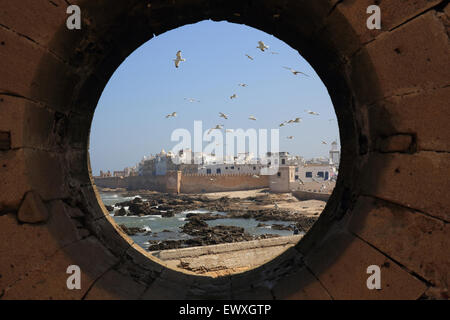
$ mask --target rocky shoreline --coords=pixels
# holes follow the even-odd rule
[[[149,251],[209,245],[262,239],[279,236],[272,234],[267,234],[255,236],[245,232],[244,228],[233,226],[218,226],[210,227],[205,221],[210,220],[231,218],[254,219],[260,221],[259,227],[270,227],[274,229],[293,231],[295,227],[300,231],[307,232],[318,218],[318,216],[305,215],[301,210],[292,210],[279,208],[274,200],[273,195],[265,194],[254,197],[241,198],[223,197],[212,199],[204,195],[181,195],[152,192],[148,191],[131,200],[117,203],[113,206],[107,206],[108,211],[112,212],[116,209],[114,215],[119,216],[136,216],[159,215],[163,217],[173,217],[175,214],[191,210],[204,210],[209,212],[201,213],[190,213],[186,215],[187,223],[180,228],[182,232],[189,235],[191,239],[158,241],[150,240]],[[151,231],[145,229],[120,225],[123,231],[129,235],[151,235]],[[293,225],[274,224],[268,225],[263,223],[270,220],[283,221],[291,221]],[[222,212],[220,214],[210,212]]]

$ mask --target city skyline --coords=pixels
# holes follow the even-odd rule
[[[293,155],[300,155],[307,159],[327,156],[331,141],[339,141],[339,134],[334,109],[327,91],[314,69],[294,50],[278,39],[261,31],[246,26],[222,22],[203,21],[195,24],[182,27],[157,36],[140,47],[127,58],[112,76],[99,101],[92,124],[90,142],[91,167],[95,175],[100,169],[119,170],[136,164],[146,155],[155,154],[164,149],[168,151],[177,143],[170,140],[172,131],[180,128],[191,129],[195,120],[203,120],[205,131],[218,125],[225,125],[223,129],[280,129],[280,151],[286,151]],[[174,60],[179,49],[184,60],[175,69]],[[303,121],[279,127],[282,122],[300,117]],[[261,40],[269,47],[264,52],[256,48]],[[294,75],[293,71],[298,70],[308,75]],[[176,117],[165,117],[174,112]],[[221,112],[227,115],[227,119],[220,116]],[[306,111],[316,112],[320,115],[311,114]],[[327,145],[320,143],[326,141]]]

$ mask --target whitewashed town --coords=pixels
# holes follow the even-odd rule
[[[166,152],[163,148],[158,154],[148,156],[144,156],[140,162],[134,166],[125,168],[121,171],[105,171],[101,170],[99,178],[115,177],[119,178],[123,178],[131,176],[164,176],[169,171],[180,171],[185,175],[193,174],[206,175],[250,175],[255,178],[259,178],[261,174],[261,170],[266,167],[271,165],[271,163],[263,164],[261,160],[255,157],[250,153],[240,153],[232,159],[219,159],[213,154],[209,154],[201,152],[195,153],[189,149],[185,149],[175,154],[170,151]],[[274,179],[282,177],[283,170],[290,173],[285,177],[298,183],[289,187],[296,186],[295,190],[307,186],[314,185],[316,192],[323,190],[330,192],[334,186],[338,174],[340,154],[337,142],[333,140],[329,153],[329,157],[319,157],[306,160],[301,156],[288,154],[290,152],[280,152],[270,155],[279,169],[279,171]],[[270,188],[277,188],[271,185]]]

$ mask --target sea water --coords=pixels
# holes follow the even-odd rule
[[[162,218],[161,215],[133,216],[116,216],[112,213],[110,213],[117,224],[122,224],[128,227],[138,227],[152,232],[137,234],[130,237],[143,248],[147,248],[150,240],[164,241],[165,240],[179,240],[192,238],[190,236],[182,232],[181,227],[189,221],[185,218],[188,213],[195,213],[200,214],[204,213],[221,214],[225,214],[222,212],[218,212],[198,209],[200,210],[188,210],[184,212],[178,213],[171,217]],[[219,225],[243,227],[247,233],[252,235],[275,234],[282,236],[294,235],[292,231],[284,230],[276,230],[271,228],[271,224],[287,225],[291,225],[295,222],[283,221],[258,221],[252,218],[247,219],[241,218],[226,218],[222,219],[210,220],[204,221],[210,226],[217,226]],[[104,204],[113,206],[118,203],[134,199],[136,196],[123,197],[120,193],[108,192],[99,192]],[[260,222],[268,226],[260,227],[256,227]],[[114,212],[118,211],[121,207],[114,207]],[[125,207],[126,211],[129,208]],[[145,201],[147,199],[141,198]]]

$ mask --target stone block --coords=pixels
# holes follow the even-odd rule
[[[448,273],[450,269],[450,257],[445,253],[450,246],[450,230],[448,224],[418,212],[368,197],[360,197],[353,211],[349,227],[350,231],[354,233],[396,261],[436,286],[442,288],[448,288]]]
[[[394,135],[400,133],[407,133],[414,134],[416,139],[417,150],[423,150],[450,151],[450,127],[447,120],[450,118],[450,108],[448,108],[448,101],[450,101],[450,87],[400,96],[394,96],[373,105],[368,108],[368,115],[370,122],[370,130],[373,137]]]
[[[448,85],[448,75],[446,71],[450,69],[450,60],[447,53],[450,49],[446,30],[442,22],[434,11],[430,11],[412,20],[391,32],[383,34],[373,41],[366,45],[364,50],[355,55],[351,62],[352,69],[351,78],[360,103],[369,105],[384,98],[399,95],[403,95],[425,90],[440,88]],[[363,80],[370,77],[376,79],[376,82]]]
[[[22,202],[17,215],[18,220],[23,223],[40,223],[44,222],[48,219],[49,215],[48,208],[44,204],[41,198],[37,192],[33,191],[29,191],[25,196],[24,200]]]
[[[22,278],[6,289],[3,298],[8,300],[23,299],[37,299],[54,300],[65,299],[63,300],[81,299],[86,293],[94,282],[114,265],[118,261],[116,257],[112,256],[107,249],[100,244],[95,238],[89,237],[64,248],[53,255],[43,264],[37,266],[26,274]],[[70,274],[67,274],[67,268],[71,265],[76,265],[80,267],[81,273],[81,289],[70,290],[67,286],[67,280]]]
[[[0,92],[26,97],[32,100],[41,102],[46,104],[54,110],[60,111],[64,111],[69,102],[72,97],[70,93],[76,85],[79,79],[74,73],[72,69],[39,46],[28,39],[15,33],[8,29],[0,28],[0,41],[2,44],[0,52],[0,68],[2,71],[2,81],[0,85]]]
[[[425,284],[403,269],[390,259],[363,241],[351,235],[344,233],[331,235],[315,252],[305,258],[305,262],[311,271],[321,282],[333,299],[366,299],[370,300],[385,299],[417,299],[423,294],[427,287]],[[367,272],[367,268],[372,265],[380,266],[381,272],[381,289],[368,289],[367,284],[367,279],[371,276]]]
[[[450,156],[448,153],[426,152],[421,152],[413,154],[394,153],[390,154],[381,154],[373,153],[363,171],[360,183],[363,194],[372,196],[383,199],[414,209],[419,210],[438,218],[449,221],[450,217],[448,208],[450,207],[450,199],[447,195],[447,191],[450,190],[449,169],[447,165],[450,160]]]
[[[124,275],[114,270],[110,270],[97,281],[95,282],[94,286],[90,289],[85,298],[87,300],[135,300],[139,299],[145,290],[145,286],[133,280],[131,276]]]
[[[38,149],[50,149],[54,120],[54,114],[33,102],[22,98],[0,94],[0,110],[3,114],[0,118],[0,131],[6,131],[10,132],[11,148],[15,149],[23,147],[30,147]]]
[[[331,298],[325,289],[321,284],[306,268],[302,268],[302,269],[294,273],[281,278],[277,283],[273,289],[273,293],[276,299],[287,300],[330,300]]]

